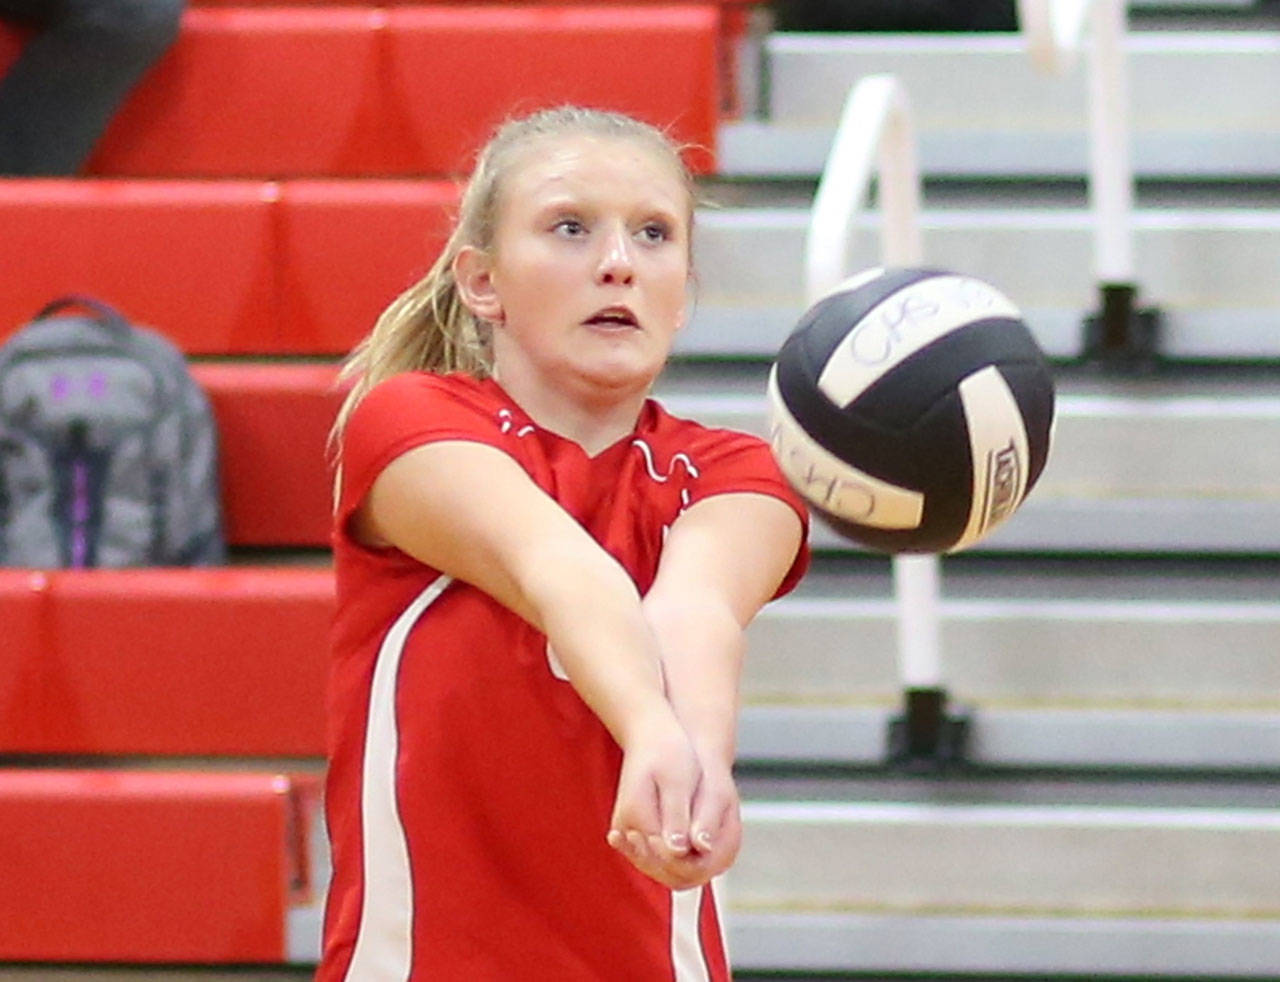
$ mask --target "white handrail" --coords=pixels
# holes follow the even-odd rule
[[[812,304],[840,284],[850,273],[849,240],[868,193],[874,166],[879,165],[879,195],[882,213],[882,259],[887,265],[908,266],[920,263],[923,252],[919,230],[920,186],[913,125],[906,92],[896,77],[889,75],[866,76],[851,88],[817,189],[809,225],[805,250],[806,302]]]
[[[805,245],[805,298],[810,305],[836,288],[850,275],[849,240],[869,191],[873,170],[878,166],[878,192],[882,215],[881,256],[885,266],[918,266],[924,259],[919,223],[921,191],[910,105],[905,89],[894,75],[865,76],[849,92],[815,198]],[[941,683],[939,614],[940,564],[937,555],[895,555],[893,569],[896,596],[900,671],[905,688],[935,688]]]
[[[1033,62],[1044,71],[1061,73],[1071,66],[1082,45],[1086,26],[1091,27],[1092,47],[1089,65],[1090,165],[1089,193],[1094,216],[1094,262],[1096,278],[1102,284],[1128,284],[1134,281],[1131,217],[1133,206],[1133,184],[1128,117],[1129,83],[1124,48],[1126,28],[1126,0],[1018,0],[1018,13],[1024,39]]]
[[[1052,74],[1061,74],[1073,67],[1078,53],[1093,0],[1017,0],[1019,23],[1031,57],[1037,68]]]

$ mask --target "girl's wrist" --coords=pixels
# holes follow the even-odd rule
[[[671,729],[681,729],[681,725],[666,699],[658,691],[650,698],[646,695],[638,697],[619,721],[618,730],[614,735],[620,747],[625,751],[634,743],[644,740],[656,732]]]
[[[732,770],[736,756],[736,750],[733,742],[720,738],[700,737],[695,734],[691,737],[695,753],[704,769],[714,766],[723,768],[728,771]]]

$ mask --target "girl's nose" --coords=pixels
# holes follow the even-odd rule
[[[632,242],[626,229],[620,229],[611,232],[605,240],[597,272],[597,279],[601,284],[630,285],[634,277],[634,266],[632,252]]]

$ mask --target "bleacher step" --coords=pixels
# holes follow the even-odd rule
[[[741,971],[1017,972],[1099,974],[1257,974],[1280,950],[1280,916],[1274,904],[1275,848],[1280,826],[1265,789],[1246,784],[1084,782],[884,779],[776,780],[749,772],[742,777],[745,848],[720,888],[733,963]],[[297,919],[292,954],[299,963],[315,959],[319,921]]]
[[[1113,600],[1103,596],[1072,600],[967,600],[944,597],[940,604],[941,641],[950,689],[967,703],[1030,707],[1052,705],[1200,710],[1267,709],[1280,714],[1280,670],[1273,645],[1280,636],[1280,600],[1228,603],[1151,600]],[[827,701],[834,704],[876,704],[895,697],[899,689],[896,657],[897,604],[893,600],[861,599],[852,594],[846,598],[785,598],[766,608],[748,629],[749,655],[743,685],[746,700],[761,703]],[[1153,594],[1161,591],[1158,579],[1150,584]]]
[[[968,553],[941,561],[940,681],[949,689],[950,710],[969,719],[965,761],[981,766],[1063,768],[1086,772],[1118,768],[1245,771],[1272,768],[1280,755],[1280,685],[1272,655],[1280,629],[1280,607],[1272,561],[1225,559],[1044,558]],[[823,554],[796,593],[765,608],[749,629],[739,744],[739,760],[797,766],[879,766],[888,759],[890,721],[904,712],[891,563],[887,557]]]
[[[1047,706],[1024,708],[977,706],[952,700],[948,713],[967,719],[967,735],[962,753],[964,763],[985,767],[1050,768],[1086,772],[1109,769],[1150,768],[1165,770],[1241,772],[1274,766],[1280,746],[1280,711],[1197,711],[1117,707],[1096,709]],[[868,707],[811,702],[794,705],[773,705],[744,702],[740,718],[738,752],[740,761],[785,766],[883,766],[890,758],[889,727],[904,717],[900,696],[897,706]]]
[[[1050,459],[1036,488],[1020,510],[975,549],[1076,551],[1080,550],[1234,552],[1243,554],[1276,553],[1280,546],[1280,386],[1271,380],[1184,382],[1079,383],[1064,379],[1059,392],[1057,429]],[[760,365],[756,379],[739,372],[728,388],[718,388],[713,375],[700,380],[696,372],[658,389],[670,411],[714,425],[767,435],[764,372]],[[849,545],[816,523],[814,542],[823,548],[847,549]]]
[[[1015,911],[1024,916],[1142,916],[1280,919],[1274,885],[1280,881],[1280,815],[1270,808],[1190,808],[1068,805],[953,804],[906,802],[752,802],[744,804],[743,816],[749,840],[726,885],[733,905],[741,910],[770,908],[988,914]]]
[[[1166,972],[1230,974],[1241,968],[1256,971],[1280,957],[1280,914],[1273,897],[1280,870],[1274,856],[1280,822],[1272,809],[1060,804],[978,804],[905,801],[752,801],[743,806],[746,845],[725,883],[731,948],[739,965],[879,971]]]
[[[866,981],[872,973],[884,973],[889,979],[926,977],[935,982],[969,982],[997,978],[1051,980],[1160,978],[1202,982],[1206,979],[1272,979],[1280,959],[1280,930],[1273,921],[1168,919],[1002,917],[763,912],[731,910],[726,915],[727,944],[736,968],[763,972],[762,978],[786,978],[801,982],[847,978]],[[792,974],[807,971],[822,973],[811,978]]]
[[[1087,172],[1087,87],[1082,66],[1061,77],[1042,74],[1033,67],[1020,34],[893,35],[776,33],[765,39],[762,55],[769,84],[761,119],[727,123],[720,129],[720,174],[793,176],[820,174],[847,91],[860,77],[891,72],[904,84],[913,106],[922,172],[933,175],[1078,176]],[[1280,45],[1274,31],[1131,31],[1128,37],[1133,163],[1138,175],[1272,177],[1280,168],[1280,106],[1273,97]]]
[[[29,768],[0,768],[0,830],[5,846],[5,875],[0,881],[0,961],[204,963],[272,963],[285,958],[285,922],[292,907],[314,903],[317,895],[310,865],[309,817],[318,814],[319,784],[314,777],[269,771],[211,772]]]
[[[1248,207],[1162,207],[1138,209],[1132,217],[1134,272],[1141,306],[1156,306],[1162,313],[1161,351],[1168,357],[1190,359],[1280,359],[1280,259],[1280,209]],[[1018,305],[1046,352],[1056,357],[1077,357],[1083,349],[1084,319],[1098,309],[1092,215],[1085,207],[1010,207],[999,192],[990,192],[990,206],[929,207],[920,215],[926,265],[963,272],[990,281]],[[770,355],[778,349],[804,310],[804,249],[809,216],[807,205],[777,208],[739,207],[699,213],[695,263],[700,272],[700,288],[689,327],[679,338],[677,352],[688,355]],[[855,225],[849,267],[852,271],[880,264],[879,217],[872,211]]]

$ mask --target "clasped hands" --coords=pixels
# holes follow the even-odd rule
[[[742,833],[738,794],[729,761],[699,753],[673,714],[667,713],[665,719],[661,713],[633,729],[627,740],[607,842],[640,871],[673,890],[701,886],[731,866],[739,851]]]

